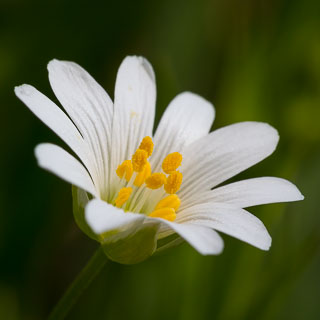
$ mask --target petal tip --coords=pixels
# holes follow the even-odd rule
[[[272,240],[270,236],[270,240],[264,245],[259,248],[264,251],[269,251],[271,247],[272,243]]]
[[[287,187],[287,191],[290,192],[290,197],[288,201],[300,201],[304,200],[305,197],[304,196],[300,191],[297,186],[293,183],[285,179],[279,178],[278,177],[279,181],[280,181],[284,183]]]
[[[137,67],[141,67],[141,68],[149,77],[154,83],[155,81],[155,74],[152,66],[148,60],[145,57],[141,56],[131,55],[133,56],[129,56],[125,57],[120,67],[120,69],[122,65],[131,65],[132,67],[136,66]]]
[[[155,74],[152,66],[149,61],[145,58],[144,57],[140,57],[140,62],[142,66],[153,82],[155,82]]]
[[[20,86],[15,86],[14,88],[14,92],[17,97],[19,97],[20,94],[23,89],[23,86],[25,85],[18,85]]]
[[[305,197],[304,196],[300,191],[297,186],[290,182],[290,183],[292,187],[292,201],[300,201],[304,200]]]
[[[34,149],[34,155],[37,161],[37,163],[39,167],[43,167],[43,157],[48,149],[48,147],[53,146],[49,143],[39,143]]]
[[[30,96],[33,90],[33,87],[27,84],[21,84],[23,85],[16,86],[14,87],[14,91],[17,97],[26,96]]]
[[[62,68],[67,65],[66,64],[67,61],[65,61],[57,59],[51,59],[47,65],[47,69],[49,73],[49,78],[50,76],[50,74],[58,70],[60,69],[58,68]]]
[[[61,62],[60,61],[60,60],[53,58],[55,59],[50,60],[48,64],[47,63],[47,67],[48,69]]]
[[[211,102],[205,98],[198,94],[194,93],[190,91],[185,91],[181,93],[177,96],[184,97],[185,99],[189,99],[193,105],[200,106],[203,108],[207,108],[206,109],[211,111],[213,118],[215,115],[215,108],[212,102]]]
[[[268,123],[264,122],[250,122],[253,123],[258,127],[259,127],[259,135],[261,135],[261,138],[265,138],[269,145],[269,155],[273,153],[277,146],[279,141],[280,137],[278,130]]]
[[[265,228],[263,224],[263,226],[265,230],[264,239],[262,237],[261,241],[260,239],[261,243],[256,245],[252,244],[254,246],[255,246],[260,249],[264,251],[269,251],[271,247],[272,243],[272,239],[266,228]]]
[[[264,126],[265,129],[268,134],[272,135],[275,140],[278,141],[280,137],[279,134],[278,130],[268,123],[264,122],[258,122],[256,123],[260,125],[260,126]]]

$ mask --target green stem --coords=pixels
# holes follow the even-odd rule
[[[99,273],[107,262],[107,258],[103,251],[101,245],[99,248],[91,258],[87,264],[82,270],[67,290],[49,316],[47,320],[60,320],[65,319],[68,313],[81,295]]]

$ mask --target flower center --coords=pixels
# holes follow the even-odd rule
[[[123,161],[117,168],[116,173],[120,179],[120,189],[115,199],[111,201],[116,207],[129,211],[143,213],[152,217],[162,218],[170,221],[174,221],[176,217],[176,213],[179,207],[181,202],[176,193],[180,188],[183,176],[177,169],[181,165],[182,159],[182,155],[178,152],[169,153],[162,162],[162,168],[163,172],[156,172],[152,173],[152,169],[148,159],[152,154],[154,147],[151,137],[145,136],[131,159]]]

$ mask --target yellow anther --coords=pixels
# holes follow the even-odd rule
[[[161,218],[166,220],[173,221],[176,219],[176,214],[174,209],[172,208],[162,208],[154,211],[148,216],[156,218]]]
[[[115,201],[115,203],[116,207],[120,208],[129,198],[132,192],[132,188],[131,187],[127,187],[125,188],[121,188]]]
[[[148,155],[147,151],[141,149],[137,149],[135,153],[132,157],[132,162],[133,170],[136,172],[141,172],[144,168],[147,162]]]
[[[148,154],[148,156],[149,158],[152,154],[154,146],[154,144],[151,137],[147,136],[146,137],[145,136],[140,144],[139,149],[145,150]]]
[[[138,173],[135,179],[133,184],[138,187],[140,187],[146,180],[151,174],[151,166],[149,162],[147,161],[146,165],[145,165],[143,170],[142,171]]]
[[[155,208],[155,210],[156,210],[164,208],[173,208],[176,212],[180,206],[181,201],[177,195],[176,194],[172,194],[168,196],[159,201]]]
[[[133,173],[133,168],[132,164],[130,160],[126,160],[120,165],[119,165],[116,171],[116,174],[121,178],[126,177],[124,178],[128,181],[130,180]]]
[[[168,154],[165,159],[164,159],[162,164],[162,168],[165,173],[169,174],[173,172],[181,165],[182,159],[182,155],[178,152],[174,152],[169,154]]]
[[[165,185],[164,186],[165,191],[170,194],[173,194],[177,192],[180,188],[182,181],[183,176],[181,172],[177,171],[175,171],[171,173],[167,179],[167,181]]]
[[[146,186],[151,189],[157,189],[159,188],[166,183],[166,176],[162,173],[153,173],[152,175],[147,178],[145,182],[146,182]]]

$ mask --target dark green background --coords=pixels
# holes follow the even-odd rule
[[[23,83],[31,84],[56,101],[48,83],[46,65],[51,58],[75,61],[87,69],[112,96],[117,69],[125,55],[134,54],[146,56],[154,67],[157,79],[157,121],[170,100],[179,92],[190,89],[215,103],[217,115],[214,128],[245,120],[266,121],[279,130],[281,139],[277,150],[271,157],[237,177],[278,176],[289,179],[298,185],[306,199],[301,203],[267,205],[249,210],[264,221],[273,238],[273,247],[266,253],[225,235],[225,253],[216,257],[202,257],[186,244],[136,266],[123,266],[110,263],[82,297],[67,319],[264,319],[320,319],[320,215],[318,207],[320,191],[320,1],[312,0],[175,1],[42,1],[28,1],[2,0],[0,4],[0,139],[1,143],[0,228],[0,319],[43,319],[95,250],[96,244],[79,231],[72,218],[71,186],[37,167],[33,151],[39,142],[63,143],[48,129],[14,96],[13,87]]]

